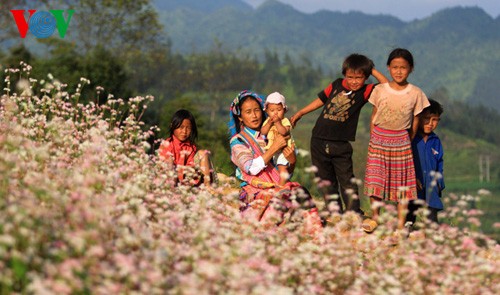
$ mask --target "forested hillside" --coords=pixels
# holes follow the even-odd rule
[[[481,9],[476,7],[459,7],[442,10],[426,18],[409,22],[404,22],[394,17],[386,15],[371,15],[355,12],[346,13],[326,11],[309,14],[302,13],[287,5],[271,0],[254,9],[242,6],[242,1],[209,1],[213,5],[211,9],[199,9],[199,5],[193,5],[191,1],[164,9],[166,4],[158,5],[160,20],[164,25],[165,33],[172,42],[174,51],[183,53],[206,52],[218,44],[222,44],[223,48],[233,50],[263,58],[265,50],[276,51],[281,57],[288,55],[297,60],[307,58],[327,72],[336,72],[343,58],[351,52],[359,52],[370,56],[379,68],[384,68],[387,55],[393,47],[407,47],[415,54],[416,68],[410,80],[419,85],[427,92],[446,87],[452,100],[467,101],[475,104],[480,103],[500,110],[500,99],[495,87],[500,80],[494,71],[500,67],[500,18],[494,19]],[[155,1],[160,3],[177,1]]]

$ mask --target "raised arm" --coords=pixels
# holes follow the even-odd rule
[[[277,117],[275,118],[273,118],[274,124],[279,134],[280,134],[283,136],[288,136],[290,133],[290,126],[287,126],[283,125],[282,120]]]
[[[323,106],[324,105],[323,100],[322,102],[320,98],[316,98],[315,100],[311,102],[311,103],[300,110],[290,118],[290,121],[293,127],[295,127],[296,123],[300,120],[302,116],[307,114]]]
[[[372,76],[380,83],[386,83],[390,81],[380,72],[377,69],[373,68],[372,71]]]

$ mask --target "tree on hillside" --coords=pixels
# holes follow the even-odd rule
[[[492,127],[492,122],[496,122],[500,121],[500,114],[493,108],[488,108],[482,105],[474,105],[461,101],[452,100],[449,96],[448,90],[444,88],[440,88],[430,95],[432,98],[440,102],[444,108],[444,112],[441,118],[441,122],[440,127],[446,128],[463,135],[477,139],[481,139],[494,144],[500,144],[500,129]]]
[[[256,86],[262,92],[267,93],[265,92],[282,91],[287,79],[281,71],[282,64],[280,60],[279,55],[276,51],[271,51],[266,49],[264,53],[264,62],[262,67],[258,74]]]
[[[30,64],[33,59],[33,56],[29,50],[22,44],[18,46],[12,47],[9,51],[9,55],[8,55],[3,58],[1,63],[3,67],[8,68],[16,68],[19,66],[19,62],[22,61],[26,62],[26,63]]]
[[[312,61],[309,57],[305,55],[301,55],[299,63],[293,62],[290,58],[286,58],[284,63],[287,69],[287,74],[293,87],[295,91],[296,95],[302,96],[308,94],[311,88],[315,88],[319,89],[321,87],[320,83],[323,76],[322,72],[319,68],[319,65],[315,68]]]
[[[119,56],[129,57],[140,52],[149,52],[157,49],[164,39],[162,27],[158,20],[157,12],[151,4],[149,0],[130,0],[116,1],[94,0],[70,0],[65,2],[68,9],[75,9],[75,14],[70,23],[71,31],[68,31],[68,38],[74,41],[84,50],[89,50],[98,46],[112,51]]]
[[[42,80],[48,81],[47,79],[48,73],[57,80],[67,80],[67,89],[71,90],[76,89],[81,82],[82,77],[90,80],[90,85],[87,85],[82,89],[80,101],[85,102],[91,100],[95,102],[104,103],[109,93],[118,97],[127,98],[131,95],[131,89],[127,83],[128,77],[124,70],[122,62],[109,51],[101,47],[96,47],[84,54],[77,51],[74,44],[56,38],[46,41],[49,52],[47,56],[43,58],[37,56],[31,53],[29,49],[22,45],[11,48],[8,55],[0,58],[0,64],[6,68],[18,68],[22,60],[33,68],[31,72],[31,78],[35,79],[40,83],[34,83],[35,91],[39,87]],[[20,75],[13,75],[10,79],[11,85],[16,85]],[[105,89],[100,91],[99,99],[96,95],[96,89],[97,85]],[[1,71],[0,78],[5,76],[5,72]],[[5,82],[3,78],[0,81]]]
[[[78,83],[79,77],[86,75],[92,82],[92,76],[99,78],[101,83],[107,83],[106,91],[117,91],[116,95],[129,95],[125,88],[137,90],[151,88],[145,83],[156,78],[150,70],[158,61],[158,52],[162,58],[169,54],[169,44],[165,41],[162,25],[158,22],[156,10],[152,5],[150,0],[128,0],[118,1],[96,0],[51,0],[19,1],[10,0],[2,2],[0,23],[5,30],[0,31],[0,40],[12,40],[12,36],[19,34],[14,19],[9,10],[14,9],[29,9],[44,10],[57,9],[65,11],[62,16],[67,20],[68,16],[67,10],[74,10],[64,39],[55,36],[50,38],[41,38],[17,39],[23,46],[14,48],[14,51],[23,48],[34,57],[40,58],[41,67],[36,68],[50,71],[67,77],[68,84]],[[21,60],[30,63],[20,52],[12,52],[10,56],[3,59],[15,63],[10,66],[18,66]],[[35,47],[25,42],[31,40],[43,45]],[[28,22],[29,13],[25,11],[25,18]],[[79,76],[75,80],[73,76]],[[81,58],[85,60],[74,60]]]

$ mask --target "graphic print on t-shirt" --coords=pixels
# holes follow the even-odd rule
[[[334,121],[345,122],[349,118],[349,114],[348,109],[354,104],[354,100],[349,97],[352,93],[351,91],[347,93],[344,91],[334,94],[334,96],[326,107],[323,112],[324,119],[328,119]]]

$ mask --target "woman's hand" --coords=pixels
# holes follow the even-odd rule
[[[278,133],[276,133],[273,144],[272,144],[270,149],[274,150],[273,154],[287,146],[287,140],[291,137],[289,136],[285,137]]]
[[[274,154],[278,153],[277,152],[282,150],[287,144],[287,140],[291,137],[289,136],[285,137],[278,133],[277,133],[271,146],[266,150],[262,156],[262,160],[263,159],[265,164],[267,165],[271,160]]]

